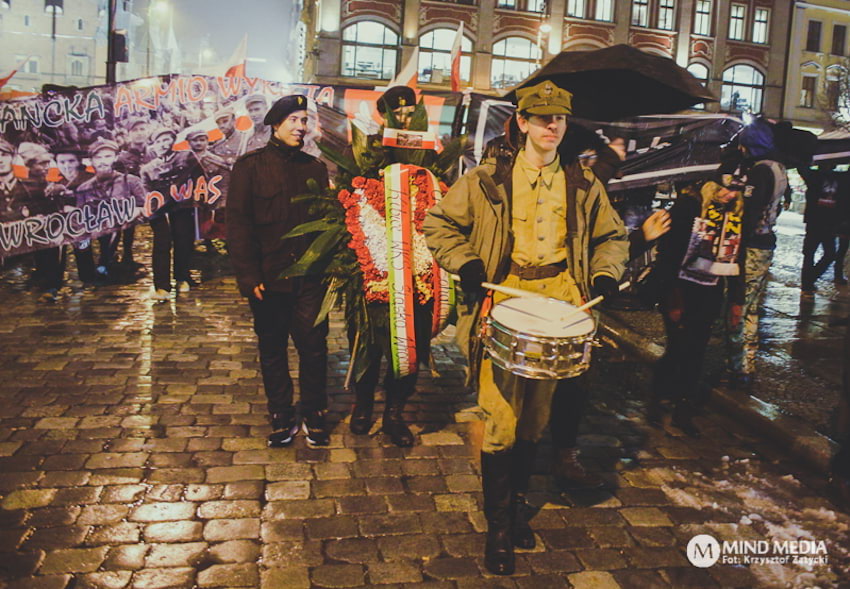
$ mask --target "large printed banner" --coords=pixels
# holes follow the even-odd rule
[[[262,121],[270,105],[281,96],[298,93],[309,96],[310,131],[305,139],[304,151],[319,156],[319,141],[342,151],[350,143],[349,121],[373,133],[382,122],[374,106],[381,92],[372,88],[307,85],[284,85],[255,78],[176,75],[157,77],[0,102],[0,258],[44,248],[75,243],[108,234],[181,207],[196,206],[203,236],[220,236],[231,166],[240,155],[265,145],[272,131]],[[439,137],[448,137],[460,94],[428,93],[424,98],[433,129]]]

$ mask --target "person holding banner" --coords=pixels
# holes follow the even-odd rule
[[[154,292],[152,296],[153,300],[168,300],[171,289],[171,253],[173,247],[173,270],[178,292],[187,293],[195,283],[189,273],[195,233],[193,202],[191,195],[182,194],[184,187],[192,185],[203,174],[203,170],[192,152],[175,152],[173,148],[177,133],[170,127],[160,127],[152,133],[149,146],[154,158],[142,167],[142,180],[148,193],[157,192],[169,200],[152,214],[150,223],[153,234],[153,246],[152,257]],[[180,196],[181,200],[174,199],[175,194]]]
[[[518,90],[516,120],[520,133],[520,150],[510,158],[497,158],[467,172],[426,216],[424,228],[429,247],[440,266],[459,275],[463,298],[458,307],[457,338],[470,363],[470,378],[478,380],[478,401],[485,414],[485,429],[481,457],[484,509],[488,527],[484,563],[492,574],[509,575],[515,570],[514,547],[533,548],[536,542],[523,507],[538,443],[548,422],[553,395],[574,395],[572,380],[530,380],[505,371],[484,356],[480,337],[482,308],[489,308],[493,301],[482,286],[483,281],[532,291],[580,305],[583,301],[598,296],[616,295],[629,253],[626,229],[611,205],[600,181],[578,162],[562,163],[557,150],[567,130],[567,117],[571,114],[572,94],[549,81]]]
[[[29,191],[26,187],[14,174],[13,162],[16,155],[16,148],[0,136],[0,222],[18,221],[24,219],[28,214],[25,207],[31,198]]]
[[[273,135],[265,147],[248,153],[239,158],[232,169],[226,221],[228,246],[240,293],[247,298],[254,318],[254,329],[258,339],[261,372],[273,431],[267,440],[270,448],[290,445],[300,427],[293,402],[294,388],[288,365],[288,339],[291,334],[299,355],[300,406],[307,443],[312,446],[325,446],[330,441],[326,421],[327,342],[328,324],[325,320],[315,325],[326,291],[320,277],[281,279],[281,273],[304,254],[309,243],[302,238],[281,240],[282,236],[298,225],[308,220],[308,204],[292,200],[308,192],[308,182],[315,182],[323,188],[328,186],[327,169],[322,162],[301,150],[308,123],[306,95],[291,95],[279,99],[264,117],[264,124],[273,127]]]
[[[730,327],[735,329],[741,323],[744,300],[744,253],[742,227],[745,206],[744,197],[747,187],[745,179],[729,174],[721,174],[714,180],[705,182],[697,193],[681,195],[669,212],[671,223],[671,230],[661,237],[656,268],[659,282],[660,304],[666,335],[665,354],[654,366],[653,393],[647,417],[651,423],[660,424],[663,410],[662,401],[669,398],[674,404],[672,424],[691,437],[700,437],[700,432],[693,420],[704,400],[698,382],[712,326],[726,302],[729,309]]]

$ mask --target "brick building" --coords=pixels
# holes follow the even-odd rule
[[[301,17],[306,29],[305,80],[326,83],[386,83],[419,46],[419,84],[424,88],[448,88],[449,52],[458,24],[464,23],[462,78],[477,91],[497,93],[521,80],[562,49],[593,49],[623,43],[672,58],[707,83],[722,100],[709,109],[763,112],[776,118],[782,112],[786,54],[792,3],[784,0],[402,0],[307,0]]]

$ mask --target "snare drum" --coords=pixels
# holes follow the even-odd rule
[[[567,318],[577,307],[561,300],[527,297],[506,299],[494,306],[490,315],[484,319],[484,346],[488,351],[494,364],[512,373],[526,378],[543,380],[571,378],[584,373],[590,367],[591,349],[596,329],[594,318],[586,313],[579,313]]]

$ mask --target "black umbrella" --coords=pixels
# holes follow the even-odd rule
[[[700,103],[718,99],[689,72],[668,58],[655,55],[621,44],[598,50],[561,52],[540,69],[507,93],[504,97],[515,102],[516,89],[534,85],[545,80],[550,80],[573,93],[573,110],[575,116],[600,121],[611,121],[640,115],[674,113]]]

